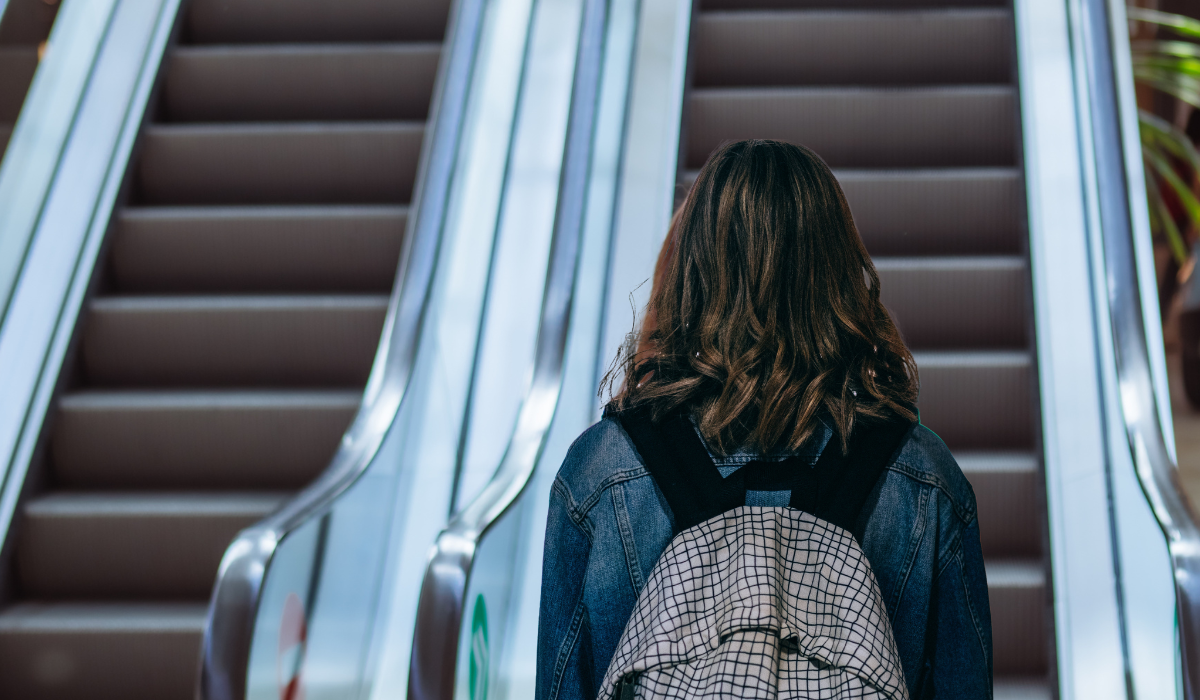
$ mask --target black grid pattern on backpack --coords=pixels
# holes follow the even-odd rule
[[[859,545],[848,532],[808,513],[787,508],[739,507],[679,533],[660,557],[627,624],[602,686],[602,698],[613,698],[623,679],[632,674],[634,698],[908,698],[890,625],[873,574]]]

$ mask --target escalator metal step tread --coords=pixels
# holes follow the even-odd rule
[[[445,33],[450,0],[335,0],[194,0],[186,6],[187,39],[193,43],[375,41],[441,41]]]
[[[37,45],[10,45],[0,47],[0,122],[15,123],[25,98],[27,90],[39,62]],[[4,150],[0,147],[0,157]]]
[[[1045,677],[1037,676],[997,676],[994,683],[994,700],[1051,700],[1054,696],[1049,682]]]
[[[820,10],[776,10],[709,12],[699,14],[694,26],[694,83],[695,87],[811,85],[895,85],[977,83],[1008,83],[1010,75],[1009,49],[1011,29],[1011,12],[995,8],[964,9],[958,8],[917,12]]]
[[[137,489],[173,488],[218,489],[296,489],[315,477],[327,464],[358,407],[362,391],[356,390],[300,391],[96,391],[73,393],[62,398],[49,443],[55,482],[64,488]]]
[[[123,209],[113,232],[109,256],[113,286],[120,292],[277,292],[366,291],[387,292],[392,287],[408,215],[408,207],[382,205],[308,206],[260,206],[220,207],[143,207]]]
[[[378,343],[388,305],[387,295],[225,295],[221,296],[128,296],[99,298],[90,303],[81,349],[84,370],[92,386],[353,386],[365,383]]]
[[[1016,92],[1011,86],[999,85],[894,88],[840,87],[783,87],[695,88],[687,101],[687,166],[700,167],[711,151],[725,141],[749,138],[770,138],[804,144],[817,151],[832,168],[910,168],[988,166],[1012,166],[1016,161]]]
[[[874,261],[880,280],[883,301],[891,313],[909,347],[914,350],[984,348],[1023,348],[1027,346],[1025,307],[1026,265],[1021,256],[940,257],[875,257]]]
[[[146,128],[137,169],[144,202],[149,204],[348,203],[407,203],[411,197],[425,122],[304,122],[300,123],[265,123],[153,125]]]
[[[1028,351],[927,351],[914,353],[921,383],[919,404],[922,423],[938,434],[952,450],[1021,450],[1033,448],[1034,440],[1031,412],[1035,402],[1032,359]]]
[[[0,611],[0,678],[6,700],[66,700],[79,697],[100,700],[127,700],[131,698],[154,698],[158,700],[191,700],[194,696],[194,681],[207,607],[203,600],[183,603],[40,603],[20,603]]]
[[[1048,656],[1045,613],[1047,605],[1046,579],[1041,560],[1015,560],[993,559],[986,563],[989,594],[992,612],[993,667],[995,675],[1045,675]]]
[[[173,51],[167,64],[163,98],[168,119],[175,122],[224,121],[320,120],[337,119],[366,120],[423,120],[427,114],[442,44],[434,42],[384,44],[305,44],[181,47]]]
[[[225,548],[237,532],[271,513],[284,501],[285,493],[130,493],[58,492],[30,500],[23,508],[17,539],[16,554],[22,594],[35,599],[124,599],[172,600],[203,599],[210,591]]]
[[[939,8],[988,7],[1009,7],[1009,0],[701,0],[700,8],[705,11],[774,9],[811,9],[900,10],[918,10]]]
[[[1019,170],[1012,168],[956,168],[913,170],[837,170],[836,174],[851,205],[854,218],[865,243],[873,255],[973,255],[1021,253],[1023,185]]]
[[[1041,534],[1043,517],[1038,506],[1040,472],[1038,459],[1033,452],[968,452],[956,452],[955,457],[974,490],[976,497],[981,541],[985,558],[1008,558],[1035,555],[1042,550]]]

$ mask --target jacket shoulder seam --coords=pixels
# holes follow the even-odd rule
[[[959,520],[965,525],[971,524],[975,519],[977,514],[975,509],[961,504],[949,488],[944,479],[927,471],[919,469],[908,463],[898,460],[888,465],[887,469],[903,475],[915,481],[932,487],[943,493]]]
[[[581,525],[606,492],[615,485],[644,477],[649,477],[649,473],[643,466],[639,466],[613,472],[602,481],[581,501],[577,502],[572,498],[568,500],[568,512],[574,521]],[[564,482],[563,489],[567,489]]]

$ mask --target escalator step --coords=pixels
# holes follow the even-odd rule
[[[747,138],[773,138],[810,146],[835,169],[862,237],[880,274],[883,298],[914,354],[920,377],[920,420],[948,443],[975,493],[991,603],[996,697],[1005,700],[1049,700],[1053,639],[1044,544],[1044,509],[1036,437],[1037,389],[1028,319],[1028,266],[1024,242],[1024,185],[1019,164],[1021,147],[1015,86],[1012,12],[1006,0],[701,0],[694,22],[689,94],[685,105],[682,192],[710,152],[725,142]]]
[[[158,700],[192,700],[207,605],[200,603],[19,603],[0,612],[0,684],[7,700],[71,700],[84,697],[94,700],[128,700],[132,698],[154,698]]]
[[[95,291],[85,308],[64,388],[46,425],[46,455],[14,519],[9,587],[0,616],[0,696],[6,698],[193,699],[208,599],[222,555],[239,530],[261,519],[326,469],[359,408],[393,288],[451,0],[187,0],[159,73],[161,89],[151,108],[129,170],[129,196],[115,217]],[[0,51],[0,86],[20,76]],[[0,146],[7,139],[13,117],[0,104]],[[32,44],[22,59],[32,76]]]
[[[1046,678],[1038,676],[1002,676],[995,679],[994,688],[994,700],[1052,700],[1054,695]]]
[[[421,120],[426,118],[442,44],[425,42],[408,44],[276,45],[181,47],[173,51],[166,67],[165,95],[166,117],[172,121],[355,120]]]
[[[80,493],[58,492],[32,499],[23,508],[16,549],[22,593],[34,599],[102,600],[106,599],[201,600],[209,594],[223,553],[238,532],[274,511],[284,501],[284,495],[255,493]]]
[[[1043,512],[1038,483],[1040,479],[1039,462],[1035,454],[1019,452],[958,452],[955,457],[974,490],[977,504],[980,534],[985,557],[1009,558],[1035,556],[1042,551]]]
[[[142,197],[150,204],[335,203],[406,203],[410,201],[425,122],[332,123],[263,123],[176,125],[151,125],[145,131],[138,171]]]
[[[1034,447],[1033,422],[1030,412],[1034,405],[1035,389],[1031,355],[1024,351],[928,351],[914,353],[920,376],[919,408],[922,423],[938,434],[952,450],[1023,450]]]
[[[295,489],[303,486],[327,466],[361,400],[361,391],[234,391],[180,392],[160,391],[88,391],[62,397],[50,441],[54,481],[60,488],[155,489],[193,488],[202,489]]]
[[[1035,676],[1045,674],[1048,656],[1046,644],[1048,637],[1045,615],[1048,604],[1045,574],[1040,560],[993,560],[986,563],[993,634],[994,675]]]
[[[1010,76],[1011,15],[1007,10],[985,8],[936,10],[928,12],[787,10],[701,13],[694,22],[694,83],[695,87],[813,85],[897,85],[971,83],[1008,83]]]
[[[1022,180],[1017,168],[945,168],[912,170],[838,169],[835,174],[850,204],[855,222],[864,243],[873,255],[972,255],[1019,254],[1022,225],[1020,214],[1023,208]],[[689,189],[698,174],[697,170],[684,171],[680,184],[682,191]]]
[[[0,122],[11,123],[15,122],[23,104],[30,84],[39,62],[36,45],[16,45],[14,46],[0,46]],[[0,148],[0,157],[4,153]]]
[[[858,230],[872,255],[978,255],[1021,253],[1023,186],[1019,170],[1012,168],[973,168],[967,169],[895,170],[839,170],[835,173],[850,204]]]
[[[700,7],[704,10],[733,10],[776,9],[780,8],[793,9],[854,9],[858,10],[891,9],[917,10],[934,8],[991,7],[1009,7],[1009,0],[701,0]]]
[[[328,41],[441,41],[445,33],[450,0],[340,0],[333,2],[326,0],[194,0],[186,5],[187,39],[193,43]]]
[[[874,263],[879,274],[883,301],[897,323],[911,350],[986,348],[1023,348],[1027,345],[1025,308],[1026,270],[1024,259],[1017,256],[989,256],[985,257],[875,257]]]
[[[100,298],[91,302],[82,341],[83,367],[92,386],[164,386],[168,387],[259,386],[323,386],[348,387],[365,383],[378,343],[388,304],[387,295],[292,296],[129,296]]]
[[[952,86],[878,89],[853,87],[753,88],[696,88],[687,102],[687,165],[694,168],[702,165],[709,153],[725,141],[749,138],[773,138],[805,145],[819,153],[832,168],[904,168],[986,166],[1012,166],[1016,161],[1016,96],[1011,86]]]
[[[112,236],[110,259],[113,286],[120,292],[137,292],[358,291],[388,292],[394,281],[409,209],[402,206],[340,206],[153,207],[124,209],[119,215]]]

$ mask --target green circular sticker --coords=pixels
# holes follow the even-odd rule
[[[487,619],[487,613],[483,595],[479,594],[475,601],[472,619],[470,644],[469,687],[469,697],[473,700],[485,700],[487,696],[488,685],[489,657]]]

